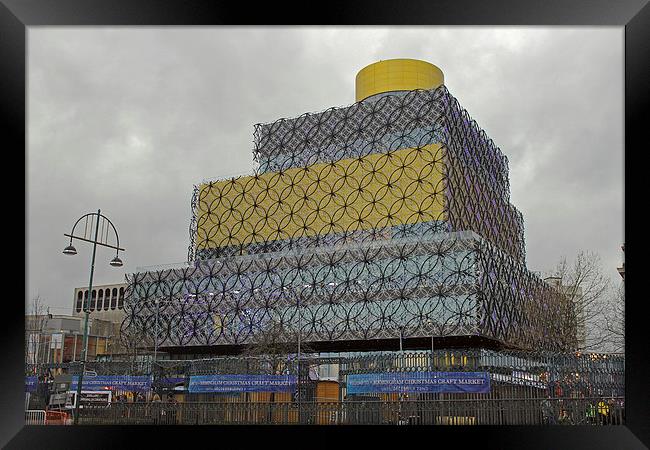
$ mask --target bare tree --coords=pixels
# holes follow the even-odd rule
[[[625,296],[624,285],[622,282],[615,291],[610,307],[605,312],[605,330],[609,346],[613,352],[624,352],[625,322]]]
[[[138,327],[133,327],[126,332],[122,332],[121,337],[122,338],[121,345],[126,351],[126,358],[130,363],[132,372],[138,370],[140,365],[141,361],[138,361],[138,351],[141,349],[145,350],[149,345],[150,337],[144,328],[137,326]]]
[[[269,366],[271,373],[276,374],[283,374],[289,367],[291,355],[297,355],[300,346],[300,355],[314,353],[313,349],[310,345],[300,341],[298,331],[287,327],[283,324],[275,321],[270,321],[264,327],[264,331],[256,333],[255,337],[255,341],[247,346],[241,354],[245,356],[254,356],[261,357]],[[275,393],[270,393],[270,402],[274,402],[276,397]],[[298,389],[300,392],[300,374],[298,377]]]
[[[33,364],[37,363],[43,339],[43,333],[49,314],[49,309],[40,295],[35,295],[28,304],[26,309],[25,326],[25,362]]]
[[[566,258],[562,258],[547,280],[571,301],[572,307],[570,312],[577,331],[575,350],[582,351],[595,351],[602,350],[610,338],[606,330],[606,321],[604,312],[610,299],[610,281],[604,274],[602,269],[599,254],[581,251],[573,262],[569,263]]]
[[[271,321],[267,324],[262,332],[256,333],[255,341],[248,345],[241,354],[245,356],[260,356],[266,358],[270,362],[273,373],[281,373],[289,355],[298,353],[298,332],[286,327],[281,323]],[[307,344],[301,341],[300,350],[301,354],[305,354],[314,353],[314,350]]]

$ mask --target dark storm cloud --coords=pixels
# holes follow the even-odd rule
[[[30,28],[28,35],[28,296],[39,293],[61,313],[69,313],[73,288],[88,283],[90,247],[79,243],[77,257],[67,258],[60,253],[66,242],[63,235],[81,214],[100,208],[115,222],[126,250],[122,271],[109,267],[110,251],[98,251],[95,284],[118,282],[136,267],[182,261],[186,258],[192,186],[205,179],[245,173],[253,167],[251,157],[253,124],[354,102],[354,78],[358,69],[377,60],[401,57],[424,59],[438,65],[445,74],[446,85],[509,158],[512,202],[524,213],[528,264],[532,270],[549,270],[561,255],[571,256],[581,249],[598,251],[615,281],[621,257],[623,202],[622,136],[623,100],[623,28],[435,28],[431,27],[353,28],[228,28]]]

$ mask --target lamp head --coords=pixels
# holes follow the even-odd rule
[[[122,260],[117,256],[110,261],[110,265],[114,267],[119,267],[123,266],[123,264]]]
[[[65,248],[62,253],[66,255],[70,255],[70,256],[78,254],[77,253],[76,248],[71,244]]]

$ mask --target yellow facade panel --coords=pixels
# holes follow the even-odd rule
[[[302,168],[293,168],[280,173],[270,173],[209,183],[200,186],[197,216],[197,249],[244,245],[252,243],[362,230],[437,220],[445,220],[442,149],[438,143],[419,148],[410,148],[337,161],[332,163],[321,163]]]

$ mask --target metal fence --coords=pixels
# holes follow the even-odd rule
[[[151,375],[151,389],[135,402],[127,402],[123,392],[114,391],[114,402],[105,408],[82,408],[79,423],[92,424],[336,424],[509,425],[571,424],[576,425],[623,425],[625,418],[624,385],[624,356],[617,355],[537,353],[463,348],[428,351],[392,352],[303,356],[299,362],[293,354],[281,358],[249,357],[225,357],[188,360],[90,362],[86,365],[99,375]],[[396,372],[479,372],[489,375],[490,387],[488,392],[401,392],[376,392],[360,394],[348,389],[350,376]],[[191,377],[199,375],[270,374],[276,373],[296,375],[297,385],[291,393],[193,393],[188,388]],[[79,372],[76,363],[46,369],[72,374]],[[32,400],[31,409],[42,409],[35,402],[44,399],[41,381]],[[42,373],[44,367],[30,367],[28,373]],[[156,396],[163,401],[152,402]]]
[[[621,398],[610,399],[611,403],[603,405],[601,398],[588,398],[576,399],[568,398],[549,400],[531,399],[527,400],[506,398],[497,400],[415,400],[387,401],[373,400],[311,403],[299,405],[295,403],[249,402],[224,403],[214,402],[170,403],[117,403],[105,408],[84,408],[80,417],[80,424],[93,425],[123,424],[176,425],[260,425],[264,424],[357,425],[618,425],[624,424],[624,411]]]

